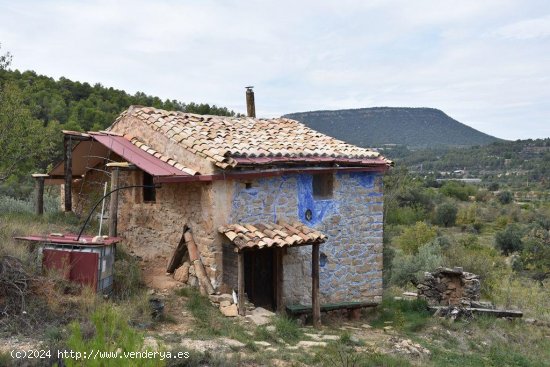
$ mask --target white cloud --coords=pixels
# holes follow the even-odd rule
[[[520,40],[527,40],[550,37],[550,14],[545,16],[537,18],[524,20],[503,26],[496,30],[493,34],[504,38]]]
[[[510,138],[550,136],[549,107],[550,46],[548,42],[548,28],[550,4],[543,0],[469,0],[444,2],[435,0],[317,1],[213,1],[111,1],[99,0],[87,2],[30,0],[17,2],[0,0],[0,43],[15,56],[13,66],[57,77],[63,76],[92,83],[96,82],[133,92],[140,90],[164,98],[213,103],[244,112],[244,85],[256,85],[257,112],[264,117],[292,112],[319,109],[357,108],[375,106],[425,106],[439,108],[460,121],[501,137]]]

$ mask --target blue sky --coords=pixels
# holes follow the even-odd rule
[[[287,113],[313,110],[389,106],[432,107],[441,109],[452,117],[477,129],[505,139],[550,137],[550,1],[513,0],[409,1],[403,0],[271,1],[0,1],[0,40],[3,50],[14,54],[13,68],[33,70],[56,78],[62,77],[124,89],[131,93],[139,91],[166,98],[223,105],[240,112],[245,112],[244,86],[255,85],[256,109],[259,117],[272,117]]]

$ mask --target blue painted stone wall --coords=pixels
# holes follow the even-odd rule
[[[358,172],[356,173],[338,173],[334,175],[334,185],[332,199],[318,199],[313,196],[312,175],[304,174],[267,178],[252,181],[252,187],[247,189],[244,182],[235,182],[229,223],[256,223],[264,221],[275,222],[280,219],[287,220],[297,220],[326,234],[329,238],[321,247],[320,289],[322,302],[361,301],[381,301],[382,292],[383,187],[381,173]],[[284,302],[289,303],[309,303],[311,292],[311,247],[290,248],[283,259],[284,273]],[[312,210],[312,218],[308,221],[305,216],[306,209]]]

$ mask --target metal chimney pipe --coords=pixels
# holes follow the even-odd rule
[[[246,88],[246,96],[247,112],[247,116],[255,118],[256,117],[255,106],[254,92],[252,91],[253,86],[249,86],[247,87]]]

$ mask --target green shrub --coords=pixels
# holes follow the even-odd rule
[[[426,213],[423,209],[415,207],[394,207],[387,211],[386,219],[386,223],[391,224],[409,225],[426,219]]]
[[[468,201],[470,196],[474,196],[477,192],[477,188],[471,185],[464,184],[456,181],[446,181],[440,189],[441,192],[446,196],[450,197],[455,198],[462,201]]]
[[[128,321],[124,314],[118,311],[111,305],[106,304],[98,308],[91,316],[91,320],[87,323],[81,324],[75,321],[69,325],[70,335],[67,341],[67,346],[69,350],[83,355],[91,351],[112,352],[135,352],[144,351],[144,338],[142,334],[129,326]],[[128,366],[129,360],[125,358],[113,358],[107,359],[101,358],[93,359],[86,359],[84,365],[82,360],[78,360],[67,358],[64,361],[68,367],[85,365],[88,366]],[[143,358],[144,359],[132,359],[130,364],[142,366],[163,366],[165,363],[159,360]]]
[[[293,344],[297,343],[303,336],[303,333],[298,324],[295,320],[285,316],[277,316],[274,321],[274,323],[278,336],[288,343]]]
[[[455,223],[457,216],[458,208],[453,204],[448,202],[442,204],[437,207],[435,215],[435,222],[446,227],[453,226]]]
[[[441,250],[441,246],[434,242],[433,242],[420,247],[417,254],[408,254],[398,250],[392,264],[390,283],[399,286],[406,286],[409,282],[419,280],[426,271],[432,271],[443,264],[443,258]]]
[[[497,198],[501,204],[505,205],[511,203],[513,200],[513,194],[509,191],[502,191],[497,194]]]
[[[484,189],[479,189],[475,195],[475,198],[476,202],[487,202],[491,196],[491,194],[488,190]]]
[[[533,279],[541,281],[549,277],[550,277],[550,232],[546,229],[537,225],[525,236],[525,238],[519,258],[522,270],[525,270]]]
[[[144,285],[139,260],[133,256],[129,255],[119,245],[116,250],[116,259],[114,265],[114,280],[112,297],[116,300],[126,300],[142,292]]]
[[[405,300],[396,300],[392,297],[384,297],[382,304],[377,309],[374,320],[371,323],[373,327],[381,327],[386,326],[389,322],[394,328],[410,332],[415,332],[420,330],[427,324],[431,317],[431,314],[427,307],[427,303],[423,300],[418,299],[413,301]]]
[[[503,229],[504,228],[510,223],[510,219],[506,216],[504,215],[500,215],[502,216],[497,217],[495,221],[495,227],[499,229]]]
[[[0,213],[7,214],[35,214],[35,204],[34,197],[32,196],[25,199],[20,199],[9,196],[4,195],[0,195]],[[60,203],[58,195],[52,195],[44,194],[44,212],[47,214],[60,212]]]
[[[521,250],[523,246],[522,239],[522,232],[518,225],[514,224],[510,224],[502,231],[497,232],[495,236],[495,243],[497,247],[503,254],[507,256],[514,252]]]
[[[477,236],[473,235],[466,235],[455,239],[448,239],[444,249],[443,264],[448,267],[461,267],[466,271],[476,274],[480,276],[482,295],[490,296],[495,287],[497,288],[501,277],[507,275],[509,271],[504,260],[494,248],[481,245]]]
[[[456,218],[456,223],[459,225],[464,225],[473,224],[477,219],[477,205],[475,204],[470,204],[472,205],[462,206],[462,207],[458,209],[458,212]]]
[[[406,228],[403,232],[396,240],[397,245],[407,254],[417,254],[419,247],[431,241],[436,237],[437,233],[435,229],[424,222],[417,222],[414,226]]]

